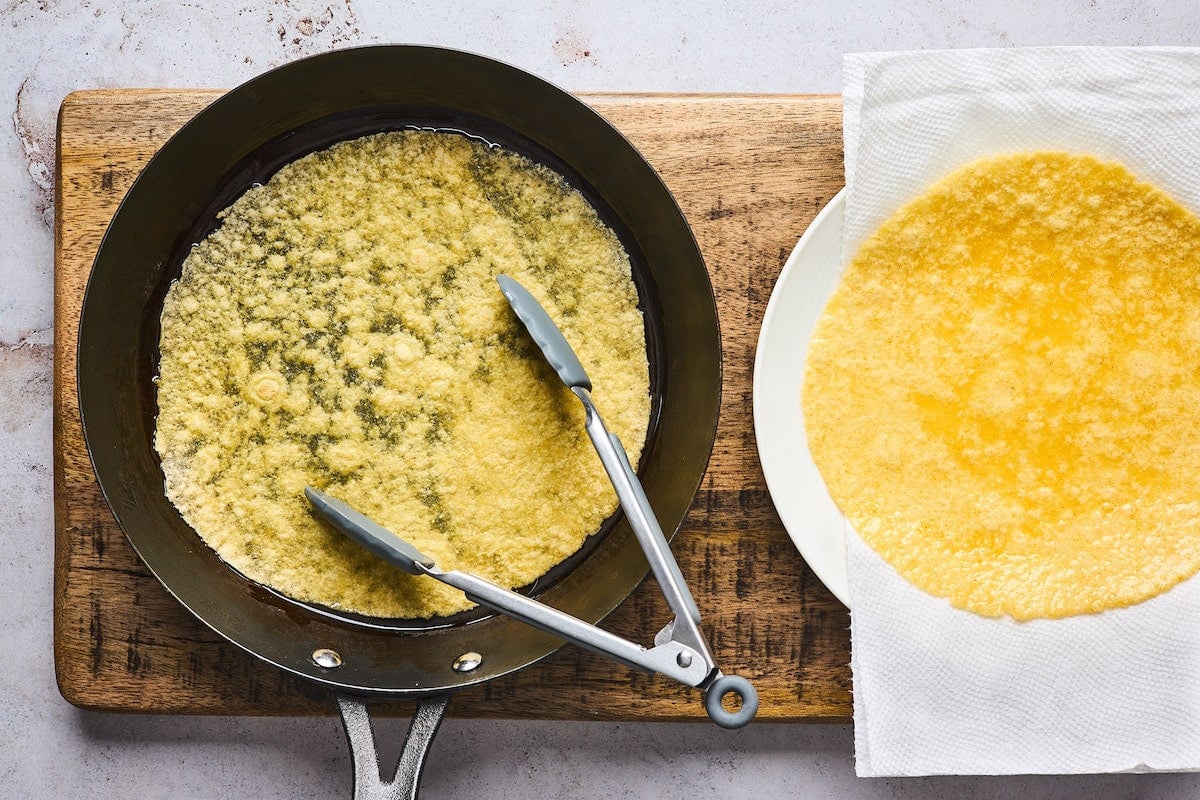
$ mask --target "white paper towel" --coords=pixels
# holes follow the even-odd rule
[[[1061,773],[1200,769],[1200,581],[1195,577],[1146,603],[1101,614],[1022,623],[985,618],[955,609],[907,583],[854,533],[848,531],[857,774],[862,775]],[[844,125],[847,186],[844,255],[849,254],[896,209],[957,166],[988,154],[1037,149],[1084,153],[1118,161],[1200,213],[1200,50],[1075,47],[847,55],[845,62]]]

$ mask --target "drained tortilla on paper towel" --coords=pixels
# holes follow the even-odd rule
[[[650,403],[644,324],[628,258],[618,239],[581,195],[553,172],[520,156],[456,134],[406,130],[344,142],[286,165],[263,187],[252,188],[223,213],[221,226],[192,250],[163,306],[156,442],[170,499],[204,540],[242,574],[296,599],[375,616],[421,618],[461,611],[472,605],[461,592],[388,566],[316,518],[302,495],[306,484],[324,489],[406,538],[445,569],[464,569],[511,588],[529,584],[578,548],[617,507],[615,495],[585,433],[582,410],[549,369],[500,292],[494,276],[505,272],[528,287],[556,319],[596,383],[595,400],[636,464],[647,431]]]
[[[803,405],[810,450],[836,502],[865,541],[910,582],[929,593],[984,616],[1061,617],[1126,606],[1155,596],[1198,571],[1200,559],[1200,220],[1164,193],[1117,164],[1061,153],[1024,153],[991,158],[964,166],[898,211],[866,241],[849,265],[813,336],[804,376]]]

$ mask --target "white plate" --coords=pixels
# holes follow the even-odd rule
[[[809,451],[801,405],[801,388],[809,342],[821,313],[840,280],[842,232],[844,213],[844,192],[839,192],[816,217],[789,256],[774,288],[764,316],[755,358],[753,388],[753,417],[760,460],[772,499],[786,530],[808,565],[840,601],[849,606],[849,589],[846,556],[846,536],[849,525],[828,492]]]

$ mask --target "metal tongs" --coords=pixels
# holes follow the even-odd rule
[[[617,496],[674,617],[655,637],[654,646],[648,649],[544,604],[466,572],[440,570],[432,560],[400,537],[340,501],[309,486],[304,492],[316,510],[335,527],[377,555],[409,573],[431,577],[464,592],[469,599],[638,670],[660,674],[705,691],[705,708],[712,721],[725,728],[741,728],[753,718],[758,708],[757,693],[748,679],[722,675],[699,627],[701,615],[620,440],[606,428],[590,396],[591,382],[569,343],[539,302],[517,282],[503,275],[497,278],[504,296],[566,386],[579,398],[586,411],[586,430],[615,489]],[[737,695],[741,707],[731,712],[721,704],[726,695]]]

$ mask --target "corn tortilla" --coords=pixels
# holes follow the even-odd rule
[[[818,324],[807,361],[802,398],[810,449],[833,497],[860,535],[907,580],[954,605],[989,617],[1056,618],[1125,606],[1154,597],[1200,569],[1200,238],[1200,219],[1162,192],[1117,164],[1064,153],[1021,153],[990,158],[962,167],[895,213],[860,247]]]
[[[469,570],[510,588],[529,584],[580,546],[616,508],[616,497],[586,436],[578,403],[551,373],[497,288],[494,276],[505,272],[528,287],[560,325],[596,384],[595,400],[636,464],[646,435],[650,402],[644,327],[627,253],[583,196],[551,171],[516,154],[458,134],[404,130],[343,142],[285,165],[266,185],[250,189],[222,214],[220,227],[192,250],[164,302],[156,438],[168,496],[199,535],[242,574],[296,599],[373,616],[419,618],[456,613],[472,606],[461,592],[388,566],[315,518],[301,492],[306,484],[327,490],[406,538],[445,568]]]

